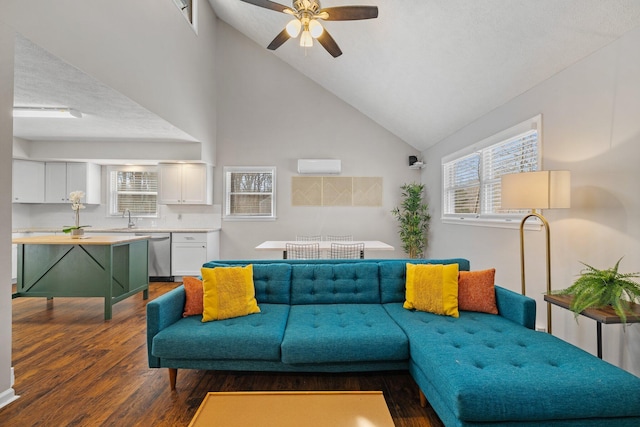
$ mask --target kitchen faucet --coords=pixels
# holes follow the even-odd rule
[[[128,228],[134,228],[136,224],[132,221],[131,215],[131,211],[129,209],[125,209],[127,210],[123,211],[123,219],[125,216],[125,214],[128,214]]]

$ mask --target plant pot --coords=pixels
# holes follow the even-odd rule
[[[78,239],[84,236],[84,229],[72,229],[71,232],[71,238],[74,239]]]

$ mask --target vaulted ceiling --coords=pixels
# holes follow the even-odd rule
[[[416,148],[423,150],[473,121],[618,38],[626,32],[640,25],[640,0],[322,0],[322,7],[353,5],[376,5],[379,9],[379,18],[371,20],[322,22],[342,49],[343,55],[334,59],[317,43],[305,51],[296,40],[290,40],[277,50],[274,54]],[[224,21],[265,48],[291,19],[289,15],[258,7],[239,0],[209,0],[216,14]],[[283,1],[287,7],[291,2]]]
[[[640,25],[640,0],[322,0],[322,7],[353,5],[376,5],[379,9],[379,18],[371,20],[322,23],[343,50],[343,56],[334,59],[318,43],[305,50],[292,39],[272,53],[419,150],[423,150]],[[34,140],[140,140],[145,139],[192,142],[193,138],[134,102],[51,55],[24,39],[19,39],[16,51],[16,105],[46,105],[52,99],[59,105],[61,97],[74,97],[65,103],[88,113],[87,120],[39,121],[40,127],[14,120],[14,132],[16,136]],[[240,0],[208,0],[217,16],[261,46],[266,47],[292,17],[288,15],[257,7]]]

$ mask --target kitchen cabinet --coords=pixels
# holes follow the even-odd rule
[[[69,194],[74,191],[82,191],[86,194],[83,203],[88,204],[100,204],[101,194],[101,175],[100,166],[96,164],[86,163],[45,162],[45,203],[70,203]]]
[[[209,261],[219,259],[219,231],[213,232],[189,233],[172,233],[171,260],[171,276],[199,276],[201,273],[201,268],[203,264]]]
[[[11,279],[11,283],[13,284],[17,283],[17,270],[18,272],[17,263],[18,253],[17,248],[17,244],[12,244],[12,262]],[[26,233],[12,233],[12,239],[20,238],[25,237],[35,236],[54,235],[59,233],[53,233],[31,232]]]
[[[15,203],[43,203],[45,199],[45,170],[44,163],[35,161],[14,159],[13,164],[12,201]]]
[[[159,164],[159,204],[179,204],[208,205],[212,204],[212,200],[213,174],[210,166],[203,164]]]

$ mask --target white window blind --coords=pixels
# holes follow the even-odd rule
[[[140,217],[148,216],[149,217],[157,216],[158,177],[156,170],[152,170],[135,168],[135,170],[110,170],[110,215],[123,215],[126,211],[130,211],[132,215]]]
[[[501,176],[505,174],[534,171],[539,169],[539,126],[540,118],[539,116],[475,145],[471,152],[467,151],[450,156],[442,163],[443,177],[443,219],[451,218],[458,219],[491,219],[510,218],[524,211],[509,211],[500,209],[501,201]]]
[[[444,165],[444,175],[445,187],[444,191],[446,204],[446,208],[445,213],[449,213],[470,214],[479,212],[480,194],[480,172],[481,158],[479,153],[475,153]]]
[[[501,202],[501,176],[505,174],[529,172],[538,170],[538,131],[531,131],[507,141],[493,145],[484,150],[482,158],[483,162],[482,199],[484,204],[480,213],[510,213],[500,208]]]
[[[226,202],[225,215],[226,219],[271,219],[275,218],[275,168],[271,167],[265,168],[245,167],[225,167],[225,198]]]

